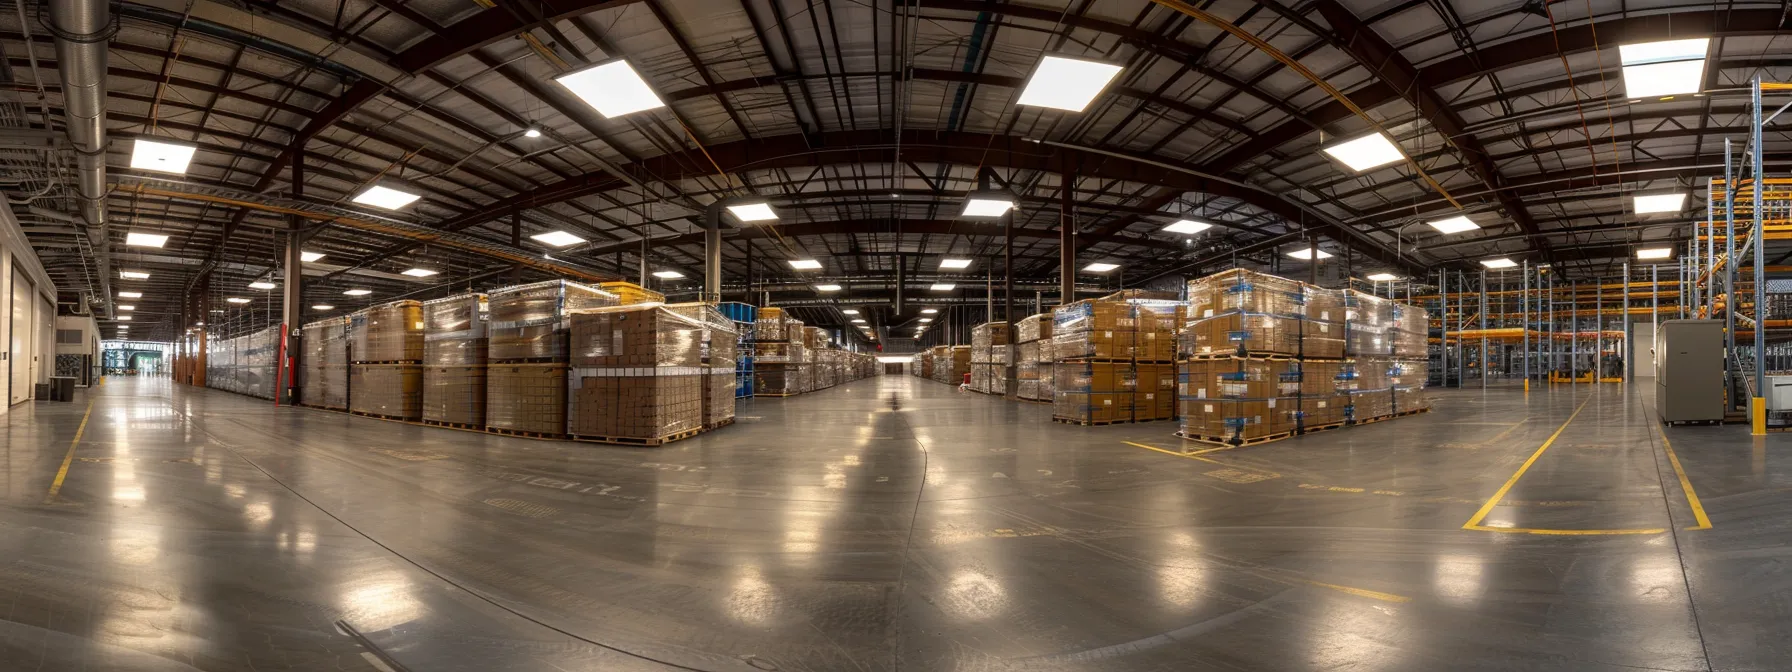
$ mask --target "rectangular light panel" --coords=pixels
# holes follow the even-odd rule
[[[857,315],[861,313],[856,309],[845,309],[840,312],[846,315]]]
[[[372,293],[371,290],[363,289],[351,289],[343,292],[344,295],[351,296],[364,296]]]
[[[664,103],[632,66],[625,60],[616,60],[558,76],[553,79],[607,118],[614,118],[632,113],[665,107]]]
[[[955,283],[935,283],[930,286],[930,291],[950,291],[955,289]]]
[[[1094,273],[1105,273],[1120,268],[1118,264],[1099,262],[1089,264],[1082,269],[1083,272]]]
[[[420,199],[420,195],[379,185],[373,185],[351,199],[355,203],[391,210],[398,210]]]
[[[1443,234],[1451,234],[1480,229],[1478,225],[1465,216],[1458,216],[1426,223]]]
[[[248,287],[253,289],[266,290],[274,289],[278,286],[273,283],[262,281],[257,281],[249,284]]]
[[[120,277],[124,279],[147,279],[151,276],[148,272],[132,271],[128,271],[120,270]]]
[[[565,247],[586,242],[583,238],[565,231],[558,230],[544,233],[532,235],[530,239],[556,247]]]
[[[247,298],[230,297],[225,300],[228,302],[234,304],[246,304],[251,302],[251,300]]]
[[[142,293],[138,292],[119,292],[118,295],[121,298],[142,298]]]
[[[663,279],[675,279],[684,277],[683,273],[673,270],[664,270],[651,273],[655,277]]]
[[[790,260],[787,262],[794,270],[817,270],[822,268],[822,264],[819,261],[811,259],[800,259],[798,260]]]
[[[1639,195],[1634,197],[1634,209],[1636,214],[1666,213],[1678,212],[1683,209],[1686,198],[1686,193],[1672,194]]]
[[[1323,250],[1315,250],[1311,248],[1305,248],[1287,252],[1286,256],[1297,259],[1307,260],[1312,258],[1316,252],[1318,259],[1322,260],[1333,257],[1333,255]]]
[[[940,260],[939,269],[966,269],[973,263],[973,259],[963,258],[945,258]]]
[[[131,246],[162,248],[170,236],[164,235],[147,233],[129,232],[127,234],[126,245]]]
[[[1006,213],[1014,207],[1013,200],[982,198],[972,198],[967,200],[961,213],[962,217],[978,217],[985,218],[998,217]]]
[[[1484,267],[1492,269],[1503,269],[1516,267],[1517,263],[1507,258],[1492,259],[1484,260],[1480,262]]]
[[[1673,248],[1650,248],[1638,250],[1636,255],[1638,259],[1650,260],[1671,258],[1673,252]]]
[[[307,252],[301,251],[301,262],[314,262],[325,257],[325,253]]]
[[[118,321],[132,321],[134,318],[128,315],[124,315],[122,316],[118,316],[114,319]]]
[[[1383,134],[1376,132],[1365,136],[1322,148],[1322,152],[1356,172],[1361,172],[1403,160],[1404,156],[1396,145]]]
[[[1162,231],[1170,233],[1187,234],[1195,234],[1213,227],[1211,223],[1185,219],[1176,222],[1164,227]]]
[[[135,307],[134,305],[118,305],[117,309],[121,311],[134,311]]]
[[[728,210],[740,221],[745,222],[775,221],[779,218],[766,202],[758,202],[726,206]]]
[[[816,290],[820,292],[834,292],[842,290],[842,286],[835,284],[825,284],[821,285],[817,285]]]
[[[1374,282],[1385,282],[1397,280],[1398,276],[1388,273],[1378,273],[1367,276],[1367,279]]]
[[[197,147],[191,144],[170,142],[141,137],[134,139],[130,167],[135,169],[178,174],[185,174]]]
[[[333,305],[323,304],[318,304],[310,307],[315,310],[326,311],[335,309]]]
[[[401,272],[402,275],[421,278],[435,275],[439,273],[438,271],[421,268],[412,268]]]
[[[1701,92],[1710,38],[1694,38],[1625,45],[1619,47],[1623,78],[1626,95],[1635,98],[1667,96]]]
[[[1043,107],[1081,113],[1105,89],[1122,70],[1121,66],[1093,61],[1049,55],[1042,58],[1025,85],[1016,104]]]

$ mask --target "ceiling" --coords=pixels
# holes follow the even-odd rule
[[[1072,226],[1077,265],[1110,261],[1120,270],[1079,278],[1089,288],[1128,286],[1239,264],[1266,265],[1311,236],[1354,274],[1466,266],[1493,255],[1553,265],[1563,274],[1606,275],[1644,243],[1684,242],[1687,222],[1703,215],[1702,182],[1722,171],[1723,139],[1744,139],[1750,78],[1790,78],[1781,2],[1338,0],[1196,3],[1226,28],[1144,0],[988,2],[979,0],[394,0],[136,1],[117,3],[107,86],[112,268],[150,272],[149,280],[112,279],[112,291],[134,291],[134,338],[170,339],[180,330],[181,297],[203,292],[217,310],[213,325],[258,326],[279,320],[279,291],[250,290],[247,283],[279,272],[283,243],[295,223],[319,260],[306,266],[305,304],[330,304],[325,316],[400,297],[423,298],[576,272],[585,277],[637,278],[645,239],[649,271],[679,270],[686,278],[653,282],[670,293],[693,293],[702,270],[702,207],[724,196],[767,197],[781,218],[773,224],[731,228],[724,236],[724,289],[756,288],[804,305],[810,322],[843,323],[812,285],[844,284],[849,301],[884,301],[901,277],[908,294],[982,301],[981,284],[1002,271],[1003,224],[957,217],[966,193],[987,185],[1015,193],[1013,268],[1026,298],[1057,283],[1062,226]],[[48,151],[0,151],[3,190],[68,302],[101,301],[91,246],[80,234],[67,145]],[[0,115],[15,134],[65,127],[55,45],[37,5],[0,14],[10,96]],[[1711,36],[1703,94],[1662,100],[1628,99],[1617,71],[1617,44]],[[1018,90],[1046,52],[1124,65],[1115,82],[1082,113],[1015,105]],[[606,119],[552,80],[561,73],[626,58],[669,105],[659,110]],[[1351,106],[1388,131],[1412,159],[1357,174],[1317,150],[1375,128]],[[145,134],[199,145],[185,177],[130,170],[131,138]],[[374,181],[397,181],[422,191],[422,201],[393,214],[347,201]],[[1627,197],[1674,189],[1692,192],[1685,213],[1638,217]],[[1457,213],[1456,202],[1483,228],[1445,237],[1421,223]],[[1271,46],[1342,93],[1348,105],[1251,41]],[[1159,231],[1184,216],[1219,225],[1193,237]],[[561,250],[528,236],[560,229],[590,242]],[[128,231],[170,235],[163,249],[124,246]],[[1785,134],[1768,129],[1768,167],[1786,164]],[[941,273],[937,261],[948,254],[977,260],[964,272]],[[824,268],[799,274],[785,260],[814,257]],[[961,284],[953,293],[926,292],[938,278]],[[883,310],[879,327],[916,318]],[[440,271],[427,279],[400,275],[413,266]]]

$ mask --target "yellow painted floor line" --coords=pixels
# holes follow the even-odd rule
[[[1338,591],[1357,596],[1393,603],[1404,603],[1412,601],[1410,597],[1394,594],[1353,587],[1307,580],[1299,580],[1304,584]]]
[[[1500,533],[1563,536],[1586,535],[1590,536],[1611,535],[1641,535],[1666,533],[1666,528],[1634,528],[1612,529],[1560,529],[1516,528],[1496,527],[1476,525],[1463,527],[1467,530]]]
[[[1228,467],[1235,470],[1265,475],[1271,478],[1277,478],[1282,477],[1280,473],[1259,468],[1226,463],[1192,453],[1184,453],[1130,441],[1122,441],[1124,444],[1166,454]]]
[[[44,504],[53,504],[56,499],[68,473],[77,447],[80,442],[89,419],[96,399],[90,399],[82,420],[54,479],[44,500]]]
[[[1663,430],[1658,427],[1656,429],[1660,434],[1664,449],[1672,467],[1676,474],[1693,513],[1697,525],[1684,529],[1691,530],[1699,530],[1710,529],[1712,525],[1689,479]]]
[[[1518,481],[1559,437],[1593,398],[1590,394],[1562,424],[1479,509],[1470,520],[1463,525],[1461,529],[1472,530],[1481,528],[1480,523],[1498,504]]]

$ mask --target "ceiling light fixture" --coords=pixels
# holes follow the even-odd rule
[[[1696,38],[1623,45],[1618,46],[1626,95],[1637,99],[1699,92],[1702,88],[1706,61],[1709,48],[1709,38]]]
[[[976,192],[969,196],[965,202],[960,217],[977,218],[995,218],[1004,215],[1015,207],[1015,202],[1012,196],[998,192]]]
[[[787,262],[794,270],[817,270],[822,268],[822,264],[818,261],[813,259],[795,259]]]
[[[526,129],[523,133],[525,137],[533,139],[534,138],[538,138],[542,136],[542,132],[537,128],[532,126]]]
[[[837,284],[822,284],[815,287],[816,290],[820,292],[836,292],[842,290],[842,286]]]
[[[923,314],[936,314],[939,312],[938,309],[930,308],[919,311]]]
[[[1676,213],[1682,210],[1687,197],[1686,193],[1666,193],[1664,194],[1636,195],[1633,199],[1633,206],[1636,214]]]
[[[1485,267],[1491,269],[1504,269],[1516,267],[1517,263],[1508,258],[1498,258],[1494,259],[1481,260],[1480,263]]]
[[[1403,160],[1405,156],[1398,147],[1384,134],[1379,131],[1320,149],[1323,153],[1359,173]]]
[[[401,272],[402,275],[421,278],[435,275],[439,273],[438,271],[421,268],[412,268]]]
[[[124,315],[122,316],[118,316],[113,319],[120,321],[132,321],[134,318],[128,315]]]
[[[389,210],[398,210],[413,203],[422,197],[418,194],[376,184],[369,187],[352,198],[351,202]]]
[[[924,323],[931,323],[933,320],[933,318],[919,318],[917,322]]]
[[[273,283],[264,281],[257,281],[249,284],[248,287],[252,289],[265,290],[275,289],[277,285]]]
[[[185,174],[198,146],[192,144],[175,142],[151,138],[140,137],[134,139],[130,165],[132,169],[179,174]]]
[[[968,258],[941,258],[939,265],[939,269],[956,269],[961,270],[972,266],[973,260]]]
[[[351,296],[364,296],[372,293],[371,290],[365,289],[351,289],[343,292],[344,295]]]
[[[1317,253],[1317,258],[1322,260],[1333,257],[1333,255],[1321,249],[1309,248],[1303,248],[1290,251],[1286,253],[1286,256],[1297,259],[1306,260],[1312,259],[1314,254]]]
[[[325,311],[332,310],[335,308],[333,305],[323,304],[317,304],[310,307],[315,310]]]
[[[123,279],[147,279],[151,276],[148,272],[120,270],[120,277]]]
[[[565,87],[581,100],[607,118],[614,118],[633,113],[665,107],[665,103],[626,60],[618,59],[565,74],[554,78],[555,82]]]
[[[118,305],[117,309],[121,311],[134,311],[135,307],[134,305]]]
[[[1638,259],[1649,260],[1653,260],[1666,259],[1671,257],[1673,253],[1673,248],[1665,247],[1659,248],[1638,249],[1636,255]]]
[[[586,242],[584,238],[578,236],[562,230],[558,230],[529,236],[531,239],[549,245],[561,248]]]
[[[675,279],[682,278],[685,276],[681,272],[674,270],[660,270],[652,273],[652,276],[663,279]]]
[[[1118,264],[1099,262],[1087,264],[1081,271],[1088,273],[1106,273],[1119,268]]]
[[[735,218],[744,223],[750,223],[766,221],[774,221],[779,218],[766,201],[753,202],[736,204],[725,206]]]
[[[1390,273],[1375,273],[1367,276],[1367,279],[1373,282],[1390,282],[1399,279],[1399,277]]]
[[[1162,228],[1162,232],[1181,234],[1197,234],[1207,229],[1212,228],[1213,224],[1195,220],[1183,219]]]
[[[245,298],[234,297],[230,297],[226,299],[226,301],[233,304],[246,304],[251,302],[251,299]]]
[[[1047,55],[1040,60],[1021,92],[1016,104],[1079,112],[1083,111],[1113,80],[1123,70],[1122,66],[1096,61],[1052,55]]]
[[[852,319],[851,322],[855,324],[865,324],[867,320],[861,319]]]
[[[133,232],[129,232],[125,242],[127,246],[148,247],[160,248],[164,246],[169,237],[167,235]]]
[[[930,286],[930,291],[951,291],[955,289],[956,285],[953,283],[935,283]]]
[[[326,256],[324,253],[310,252],[302,251],[300,255],[301,261],[306,263],[318,261]]]
[[[121,298],[142,298],[142,293],[138,292],[128,292],[122,291],[117,294]]]
[[[860,311],[856,309],[843,309],[841,312],[846,315],[859,315]]]
[[[1444,234],[1453,234],[1481,228],[1466,216],[1460,215],[1446,219],[1427,222],[1427,225]]]

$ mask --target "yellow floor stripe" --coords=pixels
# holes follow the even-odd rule
[[[75,454],[76,448],[80,442],[92,411],[95,399],[90,399],[82,420],[74,437],[71,441],[67,452],[44,500],[44,504],[51,504],[55,501],[68,473]]]
[[[1393,603],[1404,603],[1412,601],[1410,597],[1353,587],[1306,580],[1300,580],[1305,584],[1334,590],[1357,596]]]
[[[1570,416],[1519,468],[1499,489],[1492,497],[1485,502],[1469,521],[1463,525],[1462,529],[1473,530],[1479,528],[1482,520],[1497,506],[1499,502],[1528,470],[1559,437],[1591,400],[1593,396],[1589,396]]]
[[[1589,535],[1595,536],[1604,535],[1634,535],[1657,534],[1667,532],[1665,528],[1588,529],[1550,529],[1528,528],[1510,528],[1475,525],[1462,528],[1468,530],[1501,533],[1564,536]]]
[[[1660,433],[1665,451],[1676,474],[1697,522],[1696,526],[1685,528],[1689,530],[1699,530],[1710,529],[1712,525],[1677,456],[1663,430],[1657,429]]]
[[[1193,453],[1182,453],[1135,442],[1123,441],[1125,444],[1170,455],[1207,462],[1215,464],[1224,464],[1215,460],[1198,456]]]

